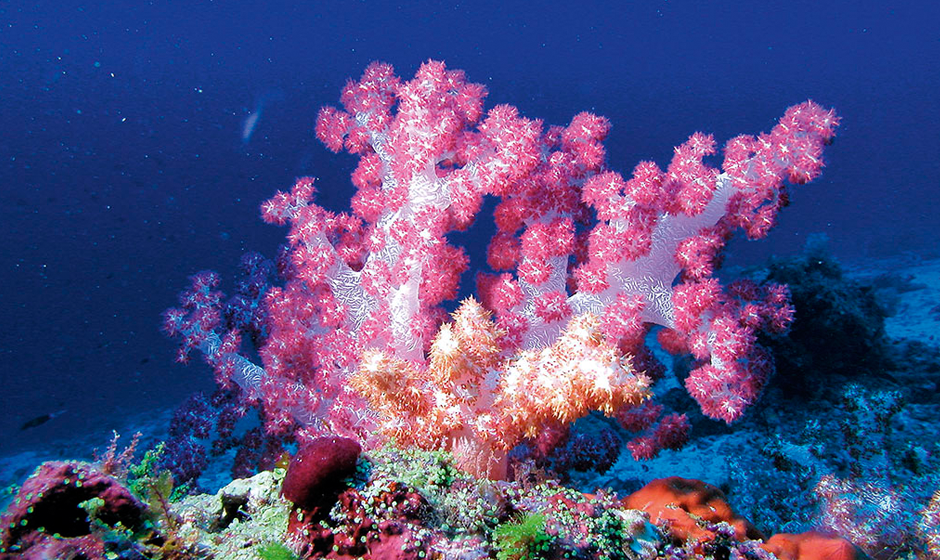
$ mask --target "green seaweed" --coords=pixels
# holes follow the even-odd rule
[[[493,535],[498,560],[533,560],[544,557],[544,553],[549,551],[552,539],[545,531],[546,517],[540,514],[529,514],[517,521],[503,524],[494,530]]]
[[[284,544],[275,542],[269,542],[262,545],[256,549],[257,554],[260,560],[297,560],[298,558],[294,552]]]

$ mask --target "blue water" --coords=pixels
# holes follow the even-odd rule
[[[488,106],[511,102],[525,115],[561,125],[582,109],[607,116],[615,126],[607,143],[611,167],[628,173],[641,158],[667,164],[673,148],[697,130],[714,133],[721,143],[736,134],[768,130],[786,107],[809,98],[837,109],[843,120],[822,178],[796,193],[768,240],[730,245],[730,264],[758,263],[770,256],[797,253],[810,233],[826,233],[836,256],[848,262],[907,253],[923,257],[938,257],[936,208],[940,205],[940,4],[933,2],[634,2],[630,3],[510,2],[240,2],[78,2],[61,0],[0,3],[0,221],[4,247],[0,251],[0,385],[5,413],[0,416],[0,452],[29,445],[37,439],[74,437],[140,411],[173,406],[192,390],[213,388],[208,367],[174,365],[174,343],[159,333],[160,311],[173,304],[189,273],[209,267],[230,278],[242,252],[255,249],[272,256],[286,231],[260,222],[257,206],[277,189],[287,189],[298,174],[320,177],[320,204],[342,210],[350,194],[351,157],[331,155],[314,137],[312,129],[319,106],[337,103],[340,87],[373,60],[389,61],[406,78],[426,59],[441,59],[489,88]],[[19,430],[32,417],[66,411],[34,429]],[[249,114],[260,114],[250,131],[245,125]]]

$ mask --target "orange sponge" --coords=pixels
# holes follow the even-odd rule
[[[712,485],[696,480],[676,477],[654,480],[624,499],[623,505],[631,509],[641,510],[648,513],[652,522],[658,525],[667,525],[671,533],[677,540],[701,542],[711,539],[716,535],[697,524],[699,519],[708,522],[726,522],[734,527],[736,536],[739,540],[752,539],[761,539],[762,535],[750,522],[734,513],[722,491]]]
[[[761,547],[773,553],[781,560],[856,560],[862,557],[854,546],[844,539],[831,537],[815,532],[808,532],[797,534],[775,534]]]

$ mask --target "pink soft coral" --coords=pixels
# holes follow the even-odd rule
[[[307,435],[334,433],[373,443],[376,426],[402,440],[459,450],[477,472],[500,473],[507,448],[546,424],[571,421],[592,408],[612,412],[618,405],[636,405],[647,396],[648,379],[633,369],[647,369],[653,361],[645,343],[651,325],[662,325],[659,340],[668,351],[691,353],[697,362],[685,385],[707,415],[732,423],[757,399],[773,363],[756,342],[757,332],[785,330],[792,314],[785,288],[738,282],[724,289],[713,276],[724,244],[738,227],[753,239],[765,235],[787,200],[787,184],[813,180],[822,168],[821,151],[839,123],[833,112],[809,101],[790,108],[769,134],[736,137],[725,146],[723,170],[712,168],[702,159],[718,153],[713,137],[697,132],[678,148],[665,171],[651,161],[638,164],[629,180],[606,167],[604,141],[611,124],[603,117],[581,112],[566,126],[547,127],[504,104],[483,112],[485,88],[439,62],[429,61],[408,82],[398,78],[388,64],[372,63],[359,81],[349,81],[341,95],[342,108],[323,108],[315,133],[333,151],[344,149],[360,158],[352,179],[357,189],[349,213],[333,213],[315,204],[315,181],[305,177],[261,206],[265,221],[290,225],[289,247],[280,263],[285,283],[262,294],[267,320],[262,369],[237,354],[238,333],[222,333],[213,282],[199,284],[167,318],[167,329],[184,338],[184,350],[202,348],[224,383],[235,382],[263,404],[268,429],[285,430],[298,420]],[[481,304],[467,303],[449,327],[443,303],[456,297],[459,278],[469,265],[464,249],[451,244],[447,234],[470,227],[486,195],[499,199],[493,215],[497,231],[487,250],[492,272],[477,275]],[[681,441],[683,418],[670,419],[670,436],[650,438],[640,455],[654,455],[658,444]]]

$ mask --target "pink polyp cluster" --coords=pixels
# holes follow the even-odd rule
[[[769,134],[736,137],[725,146],[723,171],[709,166],[705,159],[718,153],[714,137],[697,132],[680,146],[665,171],[653,162],[640,162],[628,179],[607,166],[604,143],[611,123],[589,112],[576,115],[568,126],[546,126],[503,104],[484,112],[485,88],[439,62],[424,63],[412,80],[400,80],[388,64],[372,63],[358,81],[349,81],[341,93],[342,108],[326,107],[320,111],[315,134],[333,152],[344,149],[360,158],[351,179],[357,190],[348,213],[333,213],[315,204],[314,180],[306,177],[261,205],[265,221],[290,225],[284,284],[265,294],[270,334],[260,351],[266,375],[259,390],[270,421],[285,423],[300,410],[322,430],[367,439],[378,424],[400,434],[418,426],[416,410],[431,414],[425,405],[409,404],[396,417],[380,416],[374,408],[380,396],[347,383],[368,352],[371,364],[395,364],[395,379],[369,371],[377,384],[408,394],[434,390],[443,403],[454,391],[493,410],[467,405],[468,416],[451,422],[434,445],[467,449],[467,438],[483,439],[501,423],[570,419],[586,409],[544,411],[531,397],[540,393],[531,384],[547,379],[535,360],[580,360],[586,357],[556,348],[572,325],[590,324],[601,354],[614,348],[626,362],[652,363],[644,342],[651,325],[661,325],[659,340],[668,351],[691,353],[698,363],[685,384],[706,415],[732,422],[757,398],[773,363],[756,342],[758,331],[785,331],[792,314],[785,288],[741,283],[726,289],[713,276],[725,243],[739,227],[751,238],[764,236],[787,201],[787,185],[815,179],[822,166],[821,152],[839,122],[834,113],[809,101],[790,108]],[[497,230],[488,247],[489,272],[478,271],[477,282],[482,308],[494,314],[491,332],[499,360],[478,392],[434,383],[435,343],[448,316],[441,304],[456,297],[460,278],[469,266],[464,249],[451,244],[448,234],[471,226],[486,196],[497,198],[494,220]],[[609,402],[639,404],[646,396],[646,383],[621,370],[615,377],[643,394],[596,393],[607,382],[598,365],[596,387],[580,390],[591,391],[592,406],[607,410]],[[646,441],[640,455],[651,455],[650,441],[679,442],[682,422],[672,418],[669,429]],[[502,376],[511,370],[515,387],[529,387],[527,400],[496,392],[507,389]],[[512,418],[501,417],[497,405],[512,411]]]

